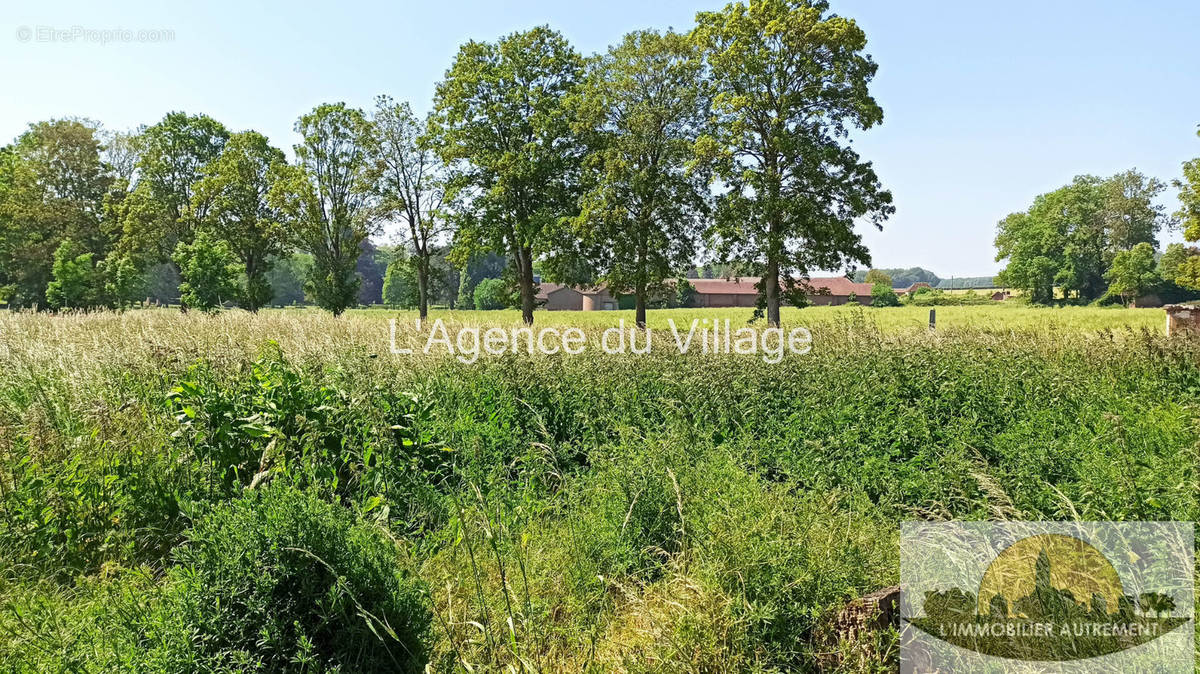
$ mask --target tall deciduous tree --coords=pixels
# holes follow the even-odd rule
[[[1064,245],[1064,234],[1052,223],[1039,219],[1027,212],[1011,213],[998,224],[998,234],[995,241],[997,249],[996,261],[1008,260],[1007,266],[996,276],[996,283],[1002,286],[1020,289],[1026,292],[1033,303],[1044,304],[1053,301],[1055,277],[1061,266],[1061,261]]]
[[[200,227],[209,230],[226,243],[241,263],[244,274],[244,284],[239,293],[239,304],[253,312],[271,300],[272,292],[267,276],[273,259],[285,253],[288,233],[282,221],[282,213],[267,200],[273,177],[285,163],[284,152],[270,145],[266,137],[253,130],[232,135],[220,155],[201,170],[203,176],[193,188],[192,207]]]
[[[1153,246],[1143,241],[1130,249],[1118,252],[1105,276],[1110,282],[1110,291],[1120,295],[1126,303],[1148,292],[1161,280],[1157,273]]]
[[[701,60],[687,35],[643,31],[630,34],[594,63],[582,91],[581,117],[598,140],[598,148],[586,160],[589,187],[581,200],[578,228],[611,292],[634,294],[637,326],[645,328],[647,300],[665,281],[691,262],[708,207],[708,175],[696,169],[693,150],[705,118]]]
[[[1144,175],[1134,168],[1111,176],[1104,183],[1106,223],[1110,248],[1115,251],[1129,250],[1141,243],[1149,243],[1153,249],[1158,246],[1157,234],[1172,222],[1165,206],[1155,202],[1166,188],[1167,184],[1158,179]]]
[[[406,225],[408,245],[413,254],[409,261],[415,271],[419,317],[425,320],[428,312],[431,262],[442,236],[449,231],[449,220],[442,211],[445,193],[443,164],[424,133],[429,124],[415,117],[407,102],[397,103],[387,96],[379,96],[373,121],[375,132],[372,173],[383,217],[401,221]]]
[[[97,126],[86,120],[62,119],[35,123],[10,146],[0,151],[0,286],[4,287],[10,304],[22,306],[44,305],[54,253],[66,239],[97,260],[104,255],[111,244],[111,233],[104,228],[102,217],[105,194],[112,180],[101,158]]]
[[[1200,241],[1200,157],[1183,163],[1183,178],[1172,182],[1179,191],[1180,209],[1176,214],[1183,226],[1185,239],[1190,242]],[[1179,285],[1194,289],[1200,290],[1200,255],[1191,255],[1178,264],[1174,281]]]
[[[1037,219],[1050,223],[1054,230],[1061,233],[1063,245],[1062,256],[1055,273],[1054,283],[1063,289],[1064,296],[1074,295],[1079,298],[1094,299],[1103,294],[1106,287],[1104,275],[1114,256],[1110,224],[1120,218],[1110,218],[1106,210],[1107,194],[1111,192],[1108,183],[1094,176],[1079,176],[1069,185],[1048,194],[1036,201],[1030,212]]]
[[[890,289],[893,285],[893,280],[891,276],[884,271],[879,269],[871,269],[865,274],[864,282],[874,285],[877,284],[886,284]]]
[[[762,271],[762,289],[769,325],[779,325],[781,292],[800,291],[796,279],[815,269],[832,269],[855,263],[870,264],[870,256],[853,226],[860,217],[877,227],[894,211],[891,194],[883,189],[870,163],[862,160],[845,139],[851,128],[867,129],[883,121],[883,112],[867,89],[878,67],[866,53],[866,33],[851,19],[831,14],[825,0],[752,0],[728,5],[721,12],[700,12],[692,36],[705,55],[714,92],[715,133],[701,147],[717,160],[718,173],[728,188],[719,198],[715,229],[719,253]]]
[[[1050,303],[1054,298],[1054,287],[1061,286],[1066,294],[1073,292],[1081,297],[1091,299],[1103,294],[1106,284],[1103,276],[1107,268],[1105,253],[1108,247],[1104,226],[1103,193],[1100,180],[1092,176],[1079,176],[1072,184],[1038,196],[1026,212],[1012,214],[1000,222],[996,239],[997,261],[1008,260],[1007,266],[998,277],[999,284],[1024,290],[1035,303]]]
[[[181,112],[167,113],[163,120],[145,130],[141,137],[136,184],[122,206],[126,244],[142,253],[147,263],[169,260],[179,242],[189,242],[194,234],[195,222],[191,208],[195,185],[202,176],[202,169],[219,156],[229,137],[229,132],[221,123],[206,115],[190,116]]]
[[[294,148],[299,165],[279,168],[272,185],[270,203],[289,215],[296,244],[312,255],[313,263],[307,289],[318,305],[338,315],[356,303],[359,281],[355,273],[361,243],[373,229],[373,191],[368,170],[370,157],[371,127],[362,111],[337,103],[320,105],[297,121],[295,128],[304,140]]]
[[[532,325],[536,291],[533,267],[535,258],[551,255],[565,243],[565,220],[576,213],[582,146],[575,136],[567,102],[576,91],[583,72],[583,60],[562,35],[543,26],[503,37],[495,43],[471,42],[464,44],[437,90],[431,129],[440,157],[451,165],[450,194],[466,211],[457,220],[459,229],[455,244],[465,257],[484,248],[510,255],[520,292],[523,321]]]
[[[1161,182],[1130,170],[1105,178],[1087,175],[1076,177],[1070,184],[1037,197],[1027,211],[1009,216],[998,224],[996,260],[1008,262],[998,279],[1001,284],[1025,290],[1034,302],[1045,303],[1054,299],[1054,286],[1061,288],[1064,297],[1091,300],[1103,295],[1108,285],[1106,274],[1118,254],[1144,243],[1153,249],[1158,232],[1171,221],[1154,200],[1164,187]]]

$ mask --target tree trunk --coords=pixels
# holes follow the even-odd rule
[[[647,255],[646,244],[646,234],[650,225],[644,217],[640,217],[638,229],[638,243],[636,264],[635,291],[635,322],[638,329],[646,330],[646,310],[647,288],[646,259]]]
[[[428,312],[428,299],[427,295],[428,285],[429,261],[428,258],[423,258],[418,261],[417,269],[418,303],[419,319],[423,322],[426,320]]]
[[[183,282],[182,272],[180,266],[173,260],[169,260],[169,265],[174,271],[179,284]],[[180,312],[185,313],[188,311],[188,307],[181,294],[179,299],[180,303]]]
[[[459,279],[454,307],[457,310],[469,309],[473,308],[473,302],[470,296],[468,287],[470,279],[469,272],[469,263],[459,271]]]
[[[767,263],[763,280],[767,311],[767,321],[769,327],[780,327],[780,294],[778,261],[771,256]]]
[[[779,266],[785,247],[784,237],[780,231],[778,207],[781,190],[781,180],[778,168],[778,154],[773,154],[767,157],[768,206],[766,214],[767,234],[766,267],[763,280],[767,312],[768,327],[775,328],[780,327],[780,299]]]
[[[522,320],[525,325],[533,325],[534,321],[533,313],[535,304],[535,297],[532,262],[532,252],[530,248],[526,247],[519,250],[518,261],[518,281],[521,299]]]
[[[252,313],[257,313],[259,308],[254,285],[256,277],[257,267],[256,261],[254,257],[247,257],[245,265],[246,282],[246,286],[244,299],[245,303],[245,309]]]
[[[644,283],[635,289],[635,299],[636,305],[635,320],[637,328],[645,330],[646,326],[646,297],[647,293]]]

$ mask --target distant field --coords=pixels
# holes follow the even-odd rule
[[[1032,307],[1018,303],[998,302],[987,305],[935,307],[938,329],[949,330],[971,328],[989,330],[1086,331],[1134,329],[1165,330],[1165,313],[1160,309],[1143,309],[1084,307]],[[847,306],[825,306],[783,310],[784,325],[813,327],[835,323],[862,323],[890,333],[927,329],[930,308],[909,306],[885,308]],[[667,328],[671,320],[681,327],[694,319],[730,320],[732,326],[745,325],[752,316],[751,309],[673,309],[648,311],[648,325],[652,328]],[[630,326],[634,321],[634,311],[584,312],[540,312],[535,313],[535,325],[569,325],[606,327],[624,320]],[[520,323],[520,312],[513,311],[432,311],[430,317],[454,322],[504,325]],[[394,318],[410,322],[416,318],[416,312],[363,309],[351,311],[351,315],[363,317]]]

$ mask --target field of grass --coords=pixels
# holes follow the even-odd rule
[[[936,310],[938,328],[946,330],[1032,331],[1039,332],[1088,331],[1165,330],[1165,312],[1160,309],[1132,309],[1117,307],[1064,306],[1051,308],[1030,306],[1019,302],[997,302],[985,305],[931,307]],[[822,326],[864,322],[889,334],[927,330],[930,307],[908,306],[880,308],[844,305],[840,306],[816,306],[803,309],[786,308],[782,309],[782,321],[786,326],[807,326],[817,335]],[[688,325],[693,319],[729,320],[734,327],[746,325],[753,315],[751,309],[674,309],[648,312],[648,327],[666,330],[670,319],[680,326]],[[537,312],[536,325],[578,326],[593,330],[602,330],[624,320],[627,326],[634,323],[634,311],[610,311],[606,312]],[[460,324],[515,325],[520,322],[520,311],[431,311],[430,317]],[[363,309],[349,312],[356,317],[395,318],[408,326],[416,317],[416,312]]]
[[[928,309],[812,308],[784,313],[784,323],[811,329],[814,348],[772,366],[753,356],[684,354],[661,348],[647,355],[500,356],[468,365],[447,357],[393,355],[388,348],[388,317],[407,335],[413,313],[360,310],[337,319],[311,309],[214,316],[157,311],[65,316],[0,314],[0,661],[5,672],[286,671],[750,672],[894,670],[896,635],[884,633],[835,644],[829,620],[846,601],[897,582],[899,522],[909,519],[1200,520],[1200,340],[1164,337],[1162,311],[1082,308],[1043,309],[1001,304],[938,308],[938,331],[927,331]],[[593,335],[633,313],[537,313],[540,325],[578,325]],[[748,310],[650,312],[651,328],[715,317],[744,325]],[[453,325],[517,325],[517,312],[436,312]]]

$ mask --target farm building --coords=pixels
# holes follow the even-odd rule
[[[907,287],[901,288],[894,288],[895,292],[900,295],[913,295],[920,288],[925,288],[932,289],[932,286],[926,282],[917,282]]]
[[[598,311],[605,310],[614,310],[618,308],[617,300],[604,287],[588,288],[578,288],[557,284],[542,282],[534,299],[546,310]]]
[[[694,304],[698,307],[755,307],[757,296],[756,284],[761,280],[757,277],[740,277],[729,279],[688,279],[696,289]],[[813,305],[841,305],[849,303],[852,296],[859,304],[870,305],[871,299],[872,284],[856,283],[843,276],[810,278],[806,281],[816,292],[807,297]]]
[[[751,308],[756,305],[758,277],[738,277],[729,279],[688,279],[695,289],[692,306],[703,308],[743,307]],[[573,287],[543,281],[536,296],[537,302],[546,310],[600,311],[618,309],[619,301],[602,286],[593,288]],[[808,283],[816,292],[807,298],[813,305],[843,305],[851,301],[851,297],[860,304],[867,305],[871,303],[872,284],[856,283],[844,277],[809,278]]]

